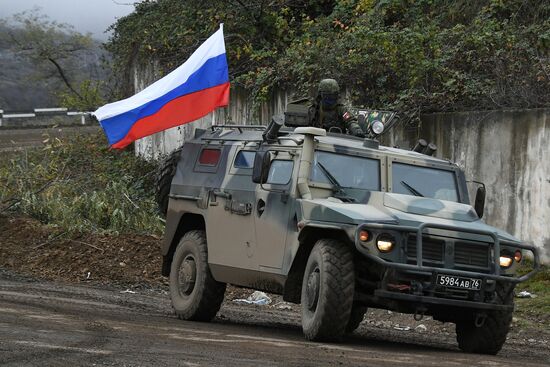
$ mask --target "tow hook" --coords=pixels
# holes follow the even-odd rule
[[[415,312],[413,317],[415,321],[420,321],[423,319],[424,315],[427,310],[425,307],[419,307],[415,309]]]
[[[416,295],[420,295],[419,296],[423,295],[423,290],[424,288],[422,283],[417,281],[411,281],[411,292]]]
[[[475,321],[474,323],[477,328],[478,328],[482,327],[485,323],[487,316],[487,314],[483,313],[479,313],[477,314],[476,315]]]

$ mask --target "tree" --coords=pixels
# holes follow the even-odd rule
[[[81,88],[75,86],[77,76],[72,75],[71,68],[75,66],[79,67],[79,60],[93,47],[93,41],[89,34],[85,35],[78,32],[70,25],[53,21],[39,12],[39,8],[13,15],[13,25],[8,32],[7,36],[11,42],[13,51],[31,61],[39,72],[41,78],[56,77],[66,86],[70,94],[78,101],[80,106],[95,107],[91,103],[97,101],[98,95],[89,100],[90,94],[83,94]]]

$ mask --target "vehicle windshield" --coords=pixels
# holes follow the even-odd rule
[[[423,167],[394,162],[392,165],[392,192],[400,194],[412,195],[450,201],[459,202],[456,180],[454,171]]]
[[[315,182],[331,184],[330,179],[324,171],[328,171],[342,188],[349,188],[380,191],[380,165],[379,160],[353,156],[327,152],[317,151],[315,154],[310,180]]]

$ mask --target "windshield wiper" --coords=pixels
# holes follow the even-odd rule
[[[417,190],[404,181],[401,181],[401,184],[407,188],[410,192],[416,196],[423,197],[425,196],[422,194]]]
[[[356,199],[348,196],[341,185],[335,177],[330,173],[326,167],[319,162],[317,162],[317,164],[321,169],[331,184],[334,188],[333,189],[335,194],[334,198],[335,197],[344,201],[353,202],[357,201],[356,200]]]

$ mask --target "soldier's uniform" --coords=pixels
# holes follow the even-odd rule
[[[355,115],[349,111],[345,105],[340,102],[339,97],[339,86],[335,79],[324,79],[320,82],[317,96],[309,108],[309,115],[311,118],[310,126],[318,127],[335,132],[348,133],[352,135],[360,136],[364,137],[364,133],[358,123]]]

